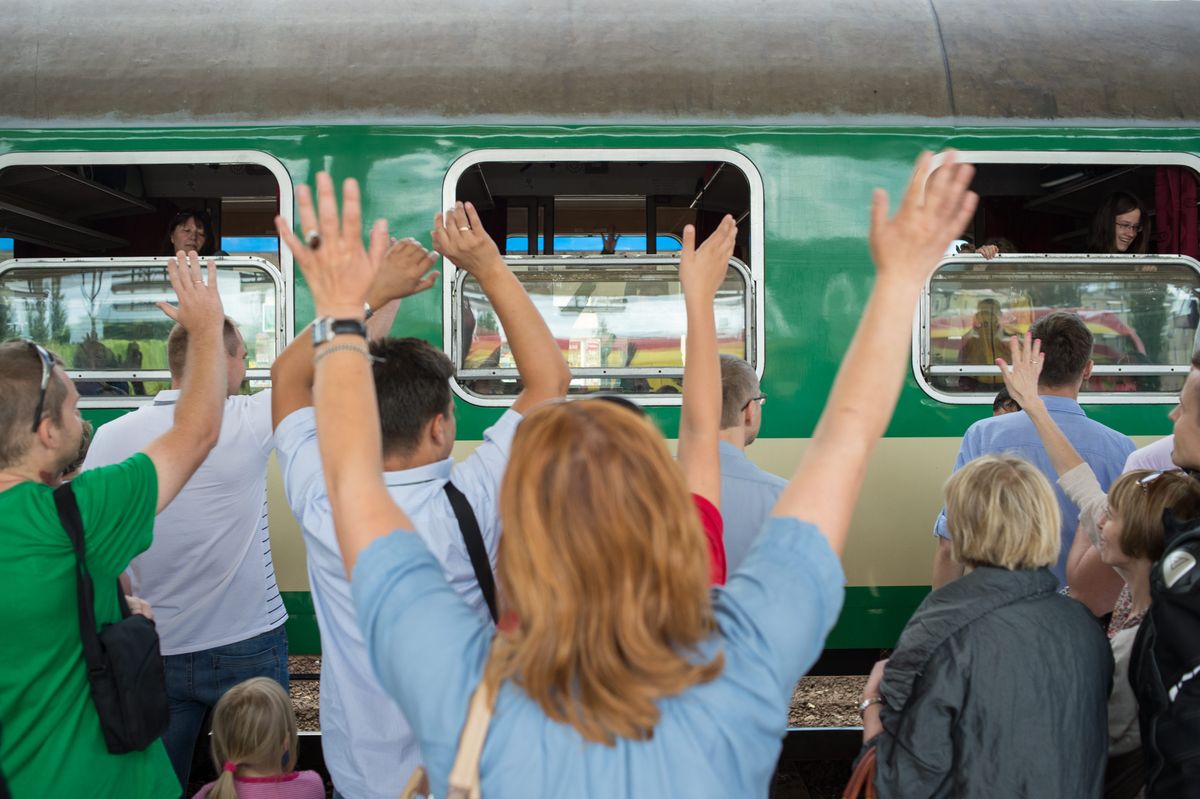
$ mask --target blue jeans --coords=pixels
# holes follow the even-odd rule
[[[250,678],[260,676],[274,679],[287,689],[289,684],[287,639],[284,624],[275,629],[245,640],[210,649],[163,657],[170,712],[169,726],[163,737],[166,749],[182,788],[187,789],[195,744],[206,714],[229,688]]]

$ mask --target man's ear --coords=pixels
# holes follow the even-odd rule
[[[1084,368],[1082,375],[1082,380],[1087,381],[1090,377],[1092,373],[1094,365],[1094,361],[1089,359]]]
[[[753,413],[754,411],[753,406],[757,403],[750,401],[742,411],[742,424],[743,428],[748,428],[752,426],[753,422]]]
[[[431,441],[435,446],[440,447],[444,446],[446,442],[448,434],[446,415],[439,413],[430,420],[429,425],[429,437]]]

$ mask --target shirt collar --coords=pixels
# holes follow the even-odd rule
[[[1070,413],[1082,416],[1086,416],[1081,406],[1076,400],[1065,397],[1050,395],[1042,395],[1041,398],[1049,411],[1063,413]]]
[[[453,458],[448,457],[444,460],[404,470],[390,471],[384,473],[385,484],[390,487],[413,485],[441,480],[450,480],[453,463]]]
[[[174,405],[178,400],[180,393],[180,389],[165,389],[158,392],[155,396],[153,405],[157,406],[162,405]]]

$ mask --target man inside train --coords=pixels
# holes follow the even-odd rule
[[[278,588],[271,553],[268,523],[266,469],[273,447],[270,389],[251,395],[239,393],[246,374],[246,346],[235,323],[227,318],[223,327],[225,402],[220,440],[207,459],[169,507],[155,517],[153,545],[133,561],[128,572],[134,594],[147,599],[155,610],[165,668],[171,720],[163,739],[181,786],[187,787],[196,743],[205,718],[229,686],[253,677],[268,677],[288,688],[287,614]],[[173,424],[187,366],[189,331],[177,324],[167,339],[167,358],[172,388],[158,392],[151,403],[106,424],[97,431],[83,467],[87,470],[123,461]]]
[[[727,572],[731,574],[737,569],[758,534],[763,528],[780,493],[787,483],[785,479],[760,469],[746,457],[745,450],[759,435],[766,396],[762,394],[756,373],[747,361],[731,355],[721,355],[722,408],[719,453],[721,473],[721,506],[725,524],[724,533]]]
[[[368,322],[384,447],[385,478],[392,497],[405,508],[454,589],[483,617],[489,616],[488,598],[477,579],[490,580],[499,538],[498,493],[515,431],[522,415],[540,403],[565,397],[571,374],[549,329],[474,213],[461,205],[453,213],[459,247],[442,249],[442,253],[477,279],[506,333],[523,387],[510,409],[484,433],[482,442],[470,456],[457,462],[452,458],[456,428],[450,380],[454,367],[444,353],[420,339],[386,339],[400,299],[430,287],[438,275],[428,273],[437,257],[410,239],[399,244],[396,258],[382,267],[367,304],[377,311]],[[348,799],[395,799],[422,757],[406,718],[376,679],[358,626],[348,580],[336,538],[317,440],[313,408],[314,342],[346,323],[318,320],[283,352],[272,368],[276,444],[288,501],[301,526],[306,543],[310,583],[322,639],[321,716],[323,754],[338,796]],[[477,575],[465,537],[474,523],[486,551],[485,574]],[[378,227],[372,234],[372,253],[380,248]],[[303,229],[316,229],[315,219],[300,219]],[[284,226],[280,236],[287,242],[292,231]],[[327,344],[315,357],[331,351]]]
[[[1121,473],[1126,459],[1136,447],[1128,437],[1087,417],[1078,402],[1079,391],[1091,373],[1093,337],[1086,325],[1077,315],[1065,312],[1053,312],[1037,321],[1031,329],[1033,336],[1041,341],[1046,364],[1039,381],[1040,395],[1044,397],[1050,413],[1076,449],[1091,466],[1104,490]],[[1078,522],[1078,510],[1055,483],[1056,477],[1048,456],[1028,416],[1022,412],[984,418],[969,427],[961,443],[954,470],[982,455],[1005,452],[1014,453],[1036,465],[1054,485],[1061,511],[1062,550],[1059,560],[1051,569],[1063,585],[1066,581],[1066,563]],[[963,565],[953,561],[944,507],[936,520],[934,531],[937,542],[933,566],[932,586],[936,589],[963,575]]]

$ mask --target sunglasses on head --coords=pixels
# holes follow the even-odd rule
[[[1157,481],[1165,475],[1179,473],[1179,470],[1159,470],[1153,472],[1138,480],[1137,484],[1144,493],[1149,493],[1150,487]]]
[[[33,348],[41,360],[42,370],[39,398],[35,410],[32,431],[36,433],[42,417],[49,381],[56,363],[54,358],[45,348],[30,340],[25,340],[26,344]]]

